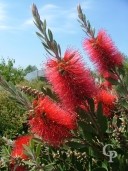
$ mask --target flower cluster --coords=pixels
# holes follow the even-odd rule
[[[62,103],[65,107],[69,109],[74,110],[86,100],[84,99],[91,98],[96,94],[97,89],[94,81],[89,70],[86,68],[85,67],[83,62],[82,61],[82,57],[79,52],[71,49],[67,49],[65,53],[63,58],[59,60],[57,59],[51,59],[47,62],[46,69],[46,77],[47,79],[51,84],[53,88],[53,89],[59,97]]]
[[[121,67],[123,62],[123,57],[121,53],[118,50],[114,44],[111,39],[106,33],[104,30],[100,30],[96,38],[92,38],[86,39],[85,40],[83,44],[84,49],[87,51],[91,59],[97,66],[99,71],[103,76],[107,73],[109,73],[115,69],[115,67]]]
[[[40,137],[45,141],[52,145],[57,146],[61,144],[66,138],[70,138],[71,136],[70,130],[76,129],[76,115],[75,113],[70,111],[66,111],[58,104],[52,100],[47,96],[43,98],[38,98],[40,99],[36,102],[34,112],[34,116],[29,120],[29,124],[32,132]]]
[[[18,159],[22,159],[27,160],[28,158],[29,157],[25,154],[24,145],[29,146],[30,140],[31,142],[32,136],[30,135],[24,135],[26,136],[21,136],[17,138],[14,142],[13,147],[11,154],[11,162],[10,167],[11,171],[27,171],[25,166],[20,165],[20,167],[17,163],[16,165],[16,161],[14,160]]]
[[[32,136],[28,135],[24,135],[26,136],[21,136],[16,139],[13,145],[13,149],[11,153],[11,156],[13,159],[18,158],[24,159],[24,160],[28,158],[28,157],[24,152],[24,146],[22,145],[29,145],[30,142],[32,138]]]
[[[115,103],[117,99],[116,95],[114,95],[106,90],[102,89],[100,89],[100,90],[96,97],[96,103],[97,105],[100,101],[101,102],[103,107],[103,111],[104,115],[108,117],[112,116],[112,111],[113,111],[115,107]]]

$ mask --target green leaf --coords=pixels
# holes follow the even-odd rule
[[[59,43],[58,45],[58,50],[61,57],[61,49]]]
[[[116,88],[116,92],[117,91],[119,95],[124,96],[126,96],[127,91],[124,89],[123,85],[119,84]]]
[[[37,144],[36,151],[36,156],[37,158],[40,154],[41,148],[41,144]]]
[[[53,35],[50,29],[48,29],[48,33],[50,41],[52,42],[53,40]]]
[[[34,166],[32,165],[36,165],[31,161],[30,160],[26,161],[24,160],[23,162],[27,165]]]
[[[51,56],[55,56],[46,48],[45,49]]]
[[[128,109],[128,101],[127,103],[126,99],[124,99],[120,101],[120,103],[124,108]]]
[[[44,20],[43,25],[43,33],[46,33],[46,20]]]
[[[110,78],[105,79],[107,80],[113,85],[118,85],[119,84],[118,80],[116,80],[112,78],[108,77]]]
[[[91,156],[97,159],[102,157],[102,153],[101,152],[97,147],[93,147],[89,146],[88,148],[88,152],[89,156]]]
[[[77,112],[81,119],[87,120],[87,115],[85,110],[79,108],[77,111]]]
[[[39,37],[43,39],[45,38],[42,36],[43,35],[38,32],[35,33],[39,36],[37,37]]]
[[[97,115],[98,123],[101,128],[101,130],[104,134],[106,132],[107,128],[107,119],[103,114],[102,103],[100,103],[98,104]]]
[[[25,150],[26,154],[32,157],[33,157],[33,154],[30,148],[31,147],[29,147],[25,145],[23,145],[23,146]]]
[[[95,133],[95,129],[91,126],[93,125],[90,125],[84,122],[79,122],[79,128],[80,132],[79,130],[80,134],[84,137],[83,138],[88,140],[91,141],[94,139],[92,138],[96,132]]]
[[[30,149],[33,154],[35,151],[34,152],[35,148],[34,150],[35,144],[35,143],[32,139],[30,142],[30,146],[27,148],[31,148]]]
[[[49,164],[44,167],[44,171],[53,171],[54,167],[54,163],[51,163]]]
[[[45,48],[49,49],[48,45],[46,43],[42,42],[42,43]]]
[[[86,147],[86,145],[78,142],[69,142],[65,144],[69,146],[72,148],[77,149],[81,149]]]
[[[93,171],[108,171],[104,168],[102,167],[98,167],[92,170]]]
[[[36,163],[40,164],[41,160],[41,158],[39,157],[36,158]]]
[[[124,78],[124,82],[125,82],[127,86],[128,82],[128,74],[126,74]]]
[[[54,53],[57,54],[58,54],[58,46],[56,41],[54,39],[53,43],[54,47]]]
[[[94,113],[95,111],[95,106],[94,101],[91,97],[91,99],[88,99],[88,104],[89,102],[91,112]]]
[[[102,167],[108,171],[110,171],[108,169],[108,165],[109,165],[107,160],[104,160],[102,163]]]
[[[118,71],[116,71],[120,73],[118,74],[120,74],[124,77],[126,75],[124,66],[120,67],[117,68]]]

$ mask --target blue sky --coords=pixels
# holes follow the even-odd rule
[[[63,1],[55,0],[9,0],[0,0],[0,57],[7,59],[8,57],[16,60],[16,67],[20,66],[25,67],[30,64],[31,65],[36,65],[39,69],[42,68],[43,64],[46,60],[46,53],[39,39],[35,33],[37,31],[36,27],[33,22],[33,19],[31,13],[31,6],[34,2],[37,6],[42,19],[46,19],[48,27],[53,31],[54,36],[57,41],[61,46],[63,53],[67,47],[72,47],[78,49],[82,52],[83,56],[89,67],[92,66],[91,65],[85,53],[84,53],[81,45],[83,40],[86,36],[80,27],[77,18],[77,13],[76,6],[80,3],[84,12],[91,23],[91,24],[97,31],[102,28],[106,30],[113,40],[120,51],[128,55],[128,0],[67,0]]]

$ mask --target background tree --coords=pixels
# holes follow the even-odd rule
[[[19,83],[19,82],[24,80],[25,73],[23,69],[20,67],[16,68],[15,66],[14,68],[15,60],[13,59],[8,58],[7,63],[4,58],[2,58],[0,64],[0,74],[4,77],[7,82],[11,81],[13,84]]]
[[[24,69],[26,70],[24,70],[26,75],[31,72],[39,69],[34,65],[32,66],[33,65],[29,65]]]

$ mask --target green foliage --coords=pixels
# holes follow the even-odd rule
[[[24,69],[25,75],[33,71],[38,70],[38,69],[35,65],[31,66],[33,65],[29,65]]]
[[[25,77],[24,71],[23,69],[19,67],[20,68],[16,68],[14,67],[15,61],[14,59],[8,59],[7,62],[2,58],[0,64],[0,73],[5,79],[5,80],[9,82],[10,81],[14,84],[18,83],[23,80],[24,80],[24,75]]]
[[[25,110],[20,107],[16,102],[12,101],[9,97],[9,93],[5,92],[7,91],[0,90],[0,135],[3,136],[7,136],[11,138],[13,138],[17,135],[21,133],[22,133],[23,127],[23,123],[26,121]]]

